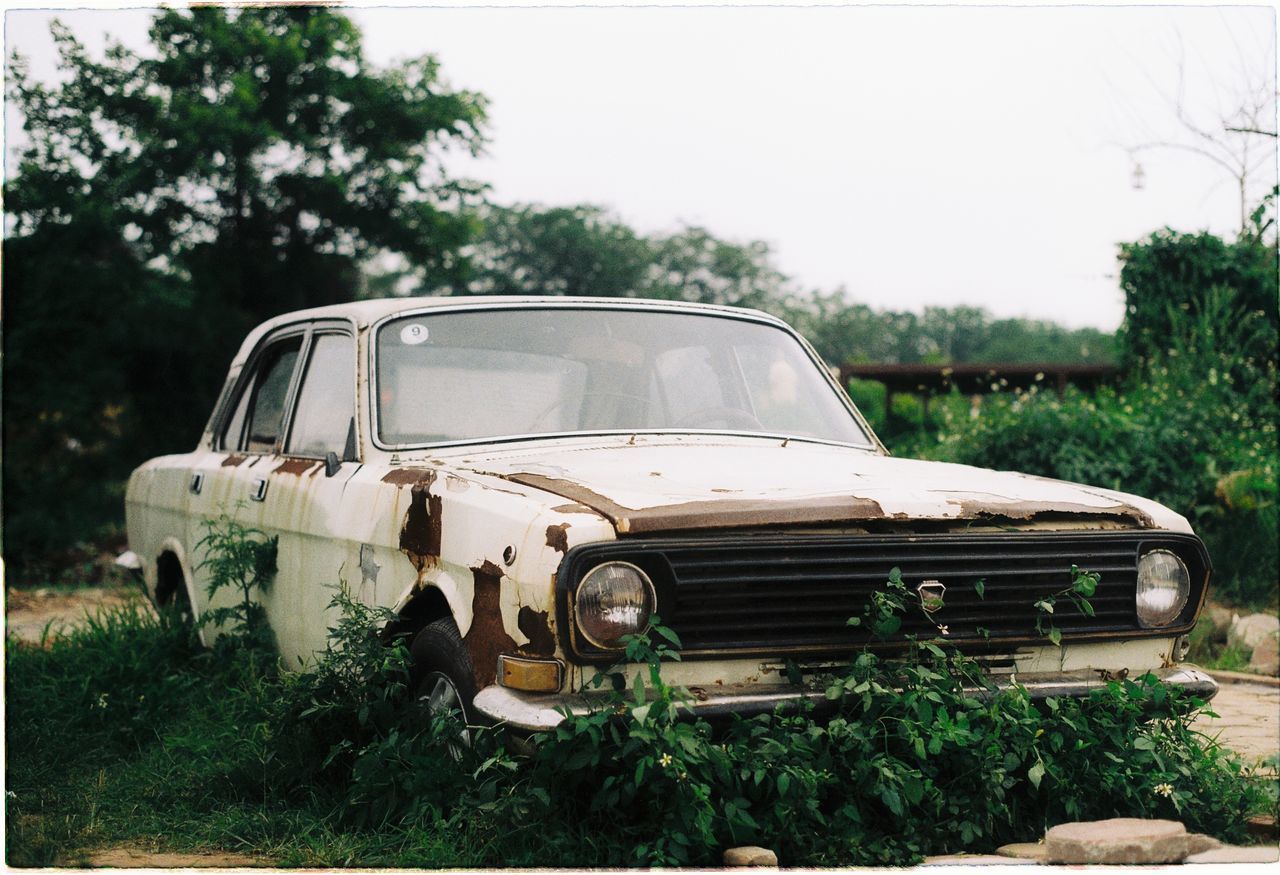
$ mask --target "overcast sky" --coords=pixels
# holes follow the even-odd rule
[[[1275,96],[1275,12],[1265,7],[886,8],[362,8],[349,11],[364,32],[366,57],[378,64],[421,53],[436,54],[451,85],[481,92],[491,100],[487,155],[451,159],[453,171],[490,183],[495,201],[604,205],[646,233],[699,223],[724,238],[769,241],[781,269],[807,288],[846,288],[853,299],[879,307],[916,310],[926,305],[980,305],[1001,316],[1026,316],[1112,329],[1121,321],[1115,246],[1165,226],[1233,236],[1239,224],[1239,197],[1232,177],[1213,163],[1184,149],[1151,150],[1137,154],[1144,186],[1134,188],[1135,158],[1125,148],[1158,139],[1192,143],[1172,108],[1183,68],[1184,106],[1194,122],[1216,130],[1247,88],[1262,86]],[[136,10],[9,10],[5,16],[6,55],[15,49],[30,57],[37,76],[55,74],[48,23],[56,14],[96,51],[108,31],[135,47],[144,46],[149,13]],[[1252,187],[1256,197],[1275,183],[1275,140],[1255,140],[1271,156]],[[11,146],[21,127],[6,105],[6,133]]]

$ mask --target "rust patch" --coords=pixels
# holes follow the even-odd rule
[[[300,476],[322,464],[321,462],[315,460],[301,459],[286,459],[273,469],[272,473],[280,473]]]
[[[500,568],[486,559],[481,566],[472,568],[474,581],[473,616],[471,625],[463,641],[470,658],[477,692],[492,684],[496,676],[497,657],[502,652],[516,650],[516,643],[505,630],[500,607],[501,581],[503,574]]]
[[[585,505],[577,503],[568,503],[551,508],[554,512],[561,513],[595,514],[596,512],[591,508]]]
[[[884,513],[878,501],[854,496],[831,496],[795,500],[739,499],[703,500],[636,510],[624,507],[575,482],[528,473],[506,475],[511,480],[568,498],[585,505],[611,520],[620,534],[645,533],[678,530],[760,526],[768,525],[821,523],[884,518]]]
[[[1005,519],[1013,521],[1029,521],[1038,519],[1069,516],[1073,517],[1088,516],[1098,518],[1117,518],[1133,522],[1142,528],[1156,528],[1155,523],[1149,514],[1127,504],[1119,504],[1108,507],[1098,507],[1066,502],[1020,501],[998,502],[977,501],[972,499],[962,500],[949,499],[947,503],[960,508],[959,517],[965,519]]]
[[[520,647],[520,651],[529,655],[552,656],[555,650],[555,640],[549,625],[547,612],[538,612],[527,606],[522,606],[518,615],[518,626],[522,633],[529,639],[528,643]]]
[[[546,545],[561,553],[565,553],[568,548],[567,530],[571,525],[568,523],[562,523],[558,525],[549,525],[546,530]]]
[[[434,482],[437,473],[433,469],[410,468],[396,468],[391,470],[381,478],[381,482],[401,486],[422,483],[430,484]]]
[[[440,497],[429,493],[430,480],[413,485],[411,499],[400,534],[399,547],[408,557],[420,574],[427,568],[438,565],[441,550],[442,530],[442,507]]]
[[[243,463],[248,458],[246,455],[238,454],[230,454],[221,463],[221,467],[228,467],[237,466]]]

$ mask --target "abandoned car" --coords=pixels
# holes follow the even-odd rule
[[[373,300],[288,314],[254,329],[233,361],[219,401],[194,452],[151,460],[132,473],[127,492],[128,537],[155,602],[186,601],[196,617],[210,609],[199,546],[207,521],[223,513],[278,540],[277,576],[260,598],[284,661],[298,667],[325,648],[334,585],[345,584],[354,598],[395,612],[390,632],[410,636],[418,694],[477,720],[537,731],[589,706],[592,676],[618,659],[624,637],[645,632],[654,614],[680,637],[682,660],[664,670],[667,681],[689,688],[693,713],[745,715],[808,699],[822,707],[823,692],[806,684],[868,641],[867,630],[847,624],[897,566],[911,601],[896,637],[944,635],[1006,683],[1015,677],[1035,696],[1079,695],[1111,678],[1152,673],[1205,698],[1217,691],[1212,677],[1181,661],[1211,575],[1208,555],[1183,517],[1151,501],[1114,491],[1006,472],[891,457],[811,347],[784,323],[763,313],[723,307],[637,300],[434,298]],[[1036,602],[1071,585],[1073,564],[1101,575],[1088,612],[1059,610],[1050,642],[1037,622]]]

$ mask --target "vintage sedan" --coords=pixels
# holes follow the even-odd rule
[[[260,326],[242,343],[200,444],[190,453],[151,460],[133,472],[127,491],[128,535],[156,604],[185,599],[197,617],[209,609],[198,546],[208,520],[222,513],[278,539],[277,576],[261,599],[285,663],[302,666],[325,647],[333,585],[344,584],[359,600],[395,611],[386,633],[411,636],[418,694],[463,710],[467,719],[541,730],[590,705],[590,681],[656,613],[682,641],[682,660],[669,666],[666,679],[692,691],[691,711],[705,715],[748,714],[824,696],[807,683],[868,642],[864,630],[845,624],[897,567],[913,600],[897,636],[945,635],[1006,683],[1014,676],[1035,696],[1083,694],[1107,679],[1148,672],[1206,698],[1217,690],[1211,677],[1181,661],[1209,582],[1210,560],[1185,518],[1154,502],[1109,490],[1012,473],[891,457],[810,346],[783,322],[757,311],[653,301],[550,298],[379,299],[288,314]],[[1071,585],[1073,564],[1101,575],[1088,612],[1058,611],[1048,641],[1034,603]]]

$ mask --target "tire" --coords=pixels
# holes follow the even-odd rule
[[[412,660],[411,689],[416,700],[424,702],[430,711],[456,707],[467,726],[475,725],[473,702],[476,692],[471,662],[452,617],[445,617],[426,625],[415,637],[410,648]]]

